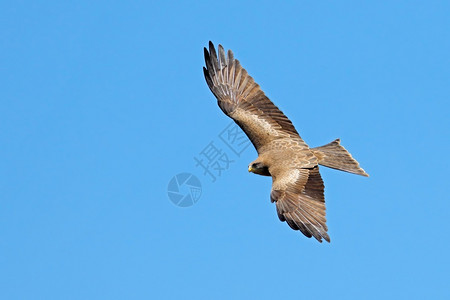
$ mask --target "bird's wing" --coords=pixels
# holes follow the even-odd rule
[[[281,221],[286,221],[291,228],[295,230],[299,230],[307,237],[313,237],[322,243],[322,238],[329,242],[330,240],[327,231],[325,211],[324,190],[324,185],[317,165],[313,168],[307,169],[306,168],[288,169],[279,168],[274,170],[268,170],[272,173],[273,181],[271,196],[271,201],[276,203],[278,216]]]
[[[234,57],[232,51],[228,49],[227,58],[223,47],[219,44],[218,51],[218,56],[212,42],[209,42],[209,51],[204,47],[206,67],[203,67],[205,79],[212,92],[218,100],[218,105],[226,115],[230,117],[240,126],[250,139],[258,152],[261,147],[277,139],[286,138],[296,141],[298,145],[304,148],[309,148],[300,137],[290,120],[273,104],[260,88],[259,86]]]

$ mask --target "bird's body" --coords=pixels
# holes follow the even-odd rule
[[[206,66],[204,72],[205,78],[209,87],[218,100],[218,104],[224,113],[235,121],[248,136],[258,153],[258,158],[248,166],[250,171],[259,175],[271,176],[273,180],[270,197],[272,202],[276,203],[277,212],[281,221],[286,221],[293,230],[299,230],[308,237],[314,236],[320,243],[324,239],[330,241],[327,231],[325,214],[324,187],[319,171],[319,164],[329,167],[361,175],[368,176],[360,166],[337,140],[321,147],[311,148],[304,142],[289,119],[271,102],[260,88],[241,66],[238,60],[234,59],[233,53],[229,49],[226,57],[223,47],[219,44],[218,55],[213,45],[210,41],[208,50],[204,50]]]

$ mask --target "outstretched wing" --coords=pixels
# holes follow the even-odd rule
[[[308,148],[295,129],[291,122],[268,98],[253,79],[234,57],[232,51],[228,49],[227,58],[222,45],[218,46],[218,57],[213,42],[209,42],[209,51],[204,47],[206,67],[203,67],[204,75],[207,83],[212,92],[218,100],[218,105],[226,115],[232,118],[242,129],[248,136],[258,152],[261,147],[276,139],[285,138],[293,139],[301,146]]]
[[[281,221],[286,221],[291,228],[295,230],[299,230],[307,237],[313,237],[322,243],[322,238],[329,242],[330,240],[327,231],[325,212],[324,189],[324,185],[320,175],[318,166],[308,169],[294,169],[284,170],[280,169],[271,171],[272,175],[274,179],[271,194],[271,201],[276,203],[278,216]]]

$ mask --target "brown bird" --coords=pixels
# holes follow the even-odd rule
[[[217,99],[219,106],[225,114],[234,120],[246,134],[258,152],[258,158],[249,165],[248,171],[259,175],[272,176],[273,183],[270,198],[275,203],[279,219],[287,222],[292,229],[299,230],[307,237],[313,237],[320,242],[324,239],[330,243],[325,214],[324,185],[319,170],[320,165],[364,176],[368,175],[346,149],[340,145],[339,139],[321,147],[311,148],[302,140],[292,123],[268,98],[253,79],[234,57],[232,51],[228,50],[227,57],[222,46],[218,46],[218,55],[212,42],[209,42],[209,51],[204,47],[204,53],[206,65],[203,69],[206,81],[210,89]]]

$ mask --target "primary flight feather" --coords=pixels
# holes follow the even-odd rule
[[[364,176],[368,176],[346,149],[340,145],[339,139],[321,147],[311,148],[304,142],[289,119],[273,104],[238,61],[229,49],[226,56],[224,49],[220,44],[217,52],[212,42],[209,42],[209,51],[204,47],[204,52],[206,67],[203,67],[205,79],[210,89],[217,99],[219,106],[224,113],[235,121],[246,134],[258,152],[258,158],[249,165],[248,171],[261,175],[271,176],[273,180],[270,200],[275,203],[279,219],[287,222],[292,229],[299,230],[307,237],[313,237],[322,243],[322,239],[330,242],[326,223],[324,193],[324,185],[319,170],[320,165]]]

